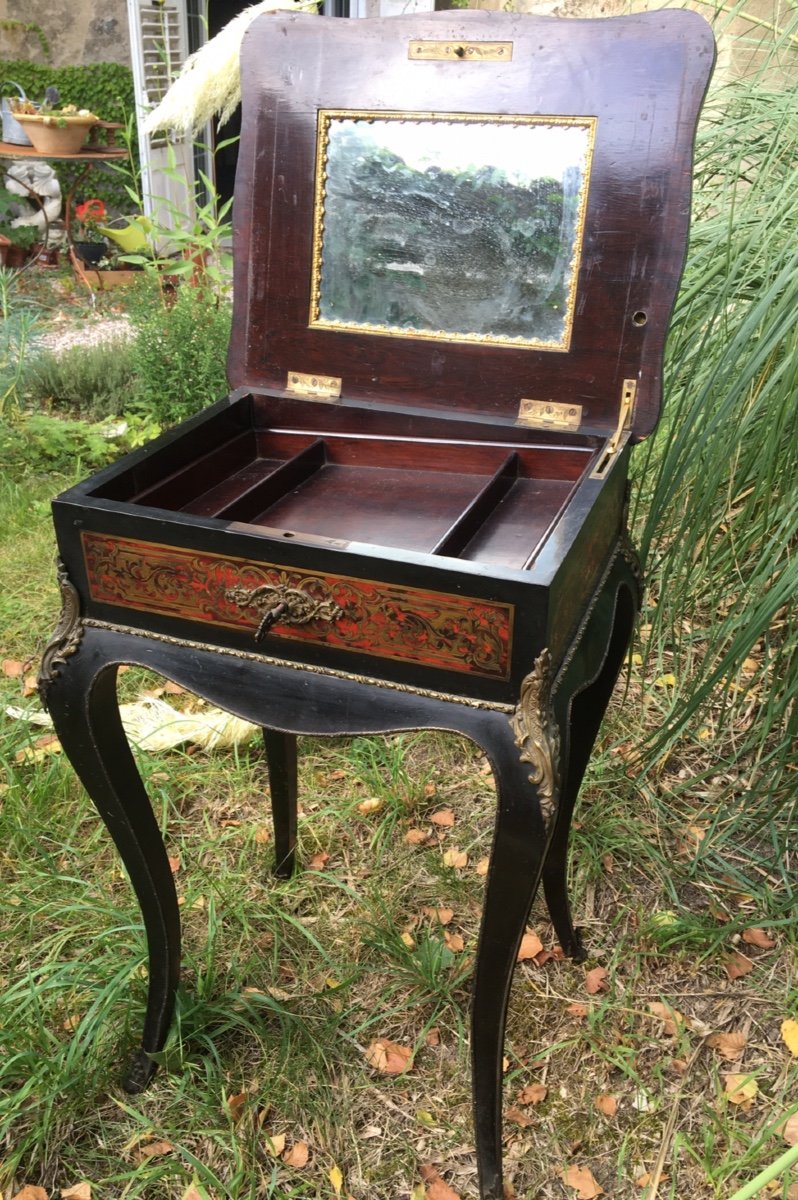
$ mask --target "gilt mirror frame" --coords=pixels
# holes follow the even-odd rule
[[[577,116],[419,112],[375,110],[319,109],[317,126],[309,328],[343,332],[349,331],[388,337],[417,338],[448,342],[472,342],[488,345],[566,352],[571,340],[597,122],[594,116]],[[411,128],[431,123],[443,130],[470,125],[495,135],[498,128],[518,128],[556,135],[561,129],[581,129],[585,136],[561,160],[579,169],[579,179],[571,209],[572,229],[566,228],[565,199],[560,197],[560,225],[558,254],[565,257],[561,264],[561,304],[549,306],[558,328],[541,331],[540,326],[509,333],[495,329],[441,328],[445,320],[397,324],[388,319],[378,321],[351,319],[351,313],[331,314],[325,291],[330,286],[331,226],[336,228],[340,244],[342,227],[352,217],[352,205],[333,207],[329,202],[331,186],[347,185],[347,179],[331,179],[331,139],[335,133],[361,124],[373,130],[383,127],[383,149],[408,165],[390,146],[391,136],[384,136],[392,123]],[[473,179],[480,170],[498,172],[512,192],[531,191],[533,183],[562,182],[535,165],[534,153],[528,165],[514,166],[515,180],[508,180],[506,144],[503,164],[484,155],[480,162],[479,138],[471,138],[477,159],[459,168],[438,165],[433,147],[424,167],[410,167],[429,183],[430,168],[448,176],[459,169],[460,177]],[[468,255],[468,237],[455,233],[449,248]],[[413,264],[385,264],[396,270],[423,277],[424,269]],[[454,279],[446,307],[451,313],[461,310]],[[539,148],[556,156],[556,136],[548,136],[549,147],[538,141]],[[378,220],[377,210],[365,214],[367,222]],[[359,282],[368,284],[366,266]],[[523,147],[519,146],[519,159],[523,159]],[[335,263],[339,272],[346,264]],[[390,301],[390,288],[383,289]],[[392,130],[394,145],[398,136]]]

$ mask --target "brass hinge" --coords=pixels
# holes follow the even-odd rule
[[[436,61],[465,61],[478,62],[511,61],[513,53],[513,42],[470,42],[415,40],[409,43],[408,56],[411,60]]]
[[[342,382],[341,378],[289,371],[287,376],[286,391],[291,394],[304,398],[331,402],[339,399],[341,394]]]
[[[582,414],[582,406],[575,404],[564,404],[551,401],[538,401],[530,399],[521,399],[516,424],[526,426],[535,427],[565,429],[574,429],[580,426]]]
[[[617,455],[620,443],[624,433],[631,427],[633,409],[636,395],[637,381],[633,379],[624,379],[622,389],[619,416],[615,431],[608,439],[597,464],[591,474],[591,478],[603,478],[608,472]]]

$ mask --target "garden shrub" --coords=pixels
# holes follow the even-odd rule
[[[0,419],[0,459],[4,472],[19,475],[49,471],[68,474],[92,471],[108,464],[129,447],[109,438],[102,426],[78,420],[67,420],[47,414],[38,413],[19,417],[11,421]]]
[[[173,305],[167,306],[159,300],[132,306],[131,317],[136,327],[134,354],[137,382],[135,410],[163,425],[174,424],[208,406],[227,393],[226,360],[231,321],[230,301],[218,297],[212,290],[183,284],[179,287]]]
[[[65,408],[86,418],[98,419],[120,415],[129,403],[135,387],[135,364],[132,348],[124,339],[117,339],[92,346],[78,346],[56,353],[46,351],[29,361],[25,374],[25,401],[29,408]]]

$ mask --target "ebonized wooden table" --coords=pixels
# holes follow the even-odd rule
[[[129,1091],[145,1088],[168,1032],[179,973],[180,931],[176,895],[165,849],[119,720],[115,680],[119,664],[144,665],[265,729],[279,875],[293,870],[297,796],[296,736],[438,729],[460,731],[484,748],[498,782],[495,828],[474,979],[471,1039],[476,1146],[482,1200],[501,1198],[501,1064],[507,999],[520,938],[541,879],[558,938],[567,955],[584,955],[565,891],[571,813],[600,723],[629,644],[641,590],[640,568],[625,527],[628,452],[657,422],[663,342],[685,252],[693,130],[715,52],[708,26],[693,13],[675,10],[626,18],[573,22],[475,11],[354,23],[299,16],[263,16],[250,28],[242,55],[244,114],[235,203],[235,309],[229,363],[232,395],[54,501],[64,612],[42,662],[41,691],[63,746],[118,846],[141,906],[149,944],[150,988],[143,1037],[125,1080]]]

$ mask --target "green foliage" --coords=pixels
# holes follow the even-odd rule
[[[118,443],[109,439],[101,425],[92,425],[80,420],[69,420],[42,413],[25,415],[13,422],[0,421],[0,457],[5,469],[17,473],[49,471],[71,474],[78,466],[87,471],[105,466],[120,454],[121,449]]]
[[[16,19],[7,18],[0,20],[0,30],[8,32],[18,32],[35,34],[45,58],[50,61],[52,57],[52,52],[50,44],[42,28],[38,23],[21,21]]]
[[[20,197],[16,196],[0,184],[0,233],[9,239],[11,244],[29,250],[39,238],[39,231],[34,227],[25,225],[13,227],[11,223],[18,211],[17,207],[20,201]]]
[[[78,108],[86,108],[103,120],[124,123],[127,114],[135,110],[134,89],[132,71],[128,66],[112,63],[103,63],[74,66],[53,67],[24,60],[0,60],[0,80],[12,79],[21,85],[29,99],[38,100],[43,98],[46,87],[52,84],[59,89],[61,105],[75,104]],[[114,210],[127,211],[128,201],[123,184],[113,172],[96,168],[84,186],[87,195],[96,196]],[[61,164],[56,167],[64,194],[74,181],[81,164]],[[131,153],[137,159],[137,144],[133,133]],[[87,198],[79,195],[78,200]]]
[[[130,346],[123,338],[93,346],[80,346],[57,353],[43,352],[31,360],[25,373],[25,398],[30,408],[66,408],[86,418],[100,418],[120,415],[129,403],[134,382],[136,363]]]
[[[716,725],[736,730],[735,763],[754,757],[739,786],[740,804],[768,819],[774,810],[795,766],[798,678],[798,628],[787,616],[798,592],[798,500],[794,483],[798,469],[798,324],[798,252],[793,234],[798,216],[798,115],[791,92],[777,90],[761,75],[718,83],[708,99],[697,140],[696,183],[690,253],[668,345],[669,390],[661,429],[647,450],[635,455],[639,497],[638,519],[649,563],[651,592],[656,602],[646,619],[652,626],[649,650],[658,668],[674,672],[677,682],[649,748],[649,762],[659,760],[711,706]],[[798,69],[793,34],[788,31],[774,45],[787,78]]]
[[[0,419],[16,408],[20,401],[20,393],[28,351],[35,334],[38,317],[36,306],[19,296],[17,288],[18,273],[0,267]]]
[[[134,350],[137,379],[135,410],[165,425],[176,423],[219,399],[227,391],[226,356],[230,333],[231,309],[229,302],[216,296],[209,288],[183,285],[177,289],[173,304],[169,306],[155,293],[147,304],[140,304],[131,314],[136,330]]]

